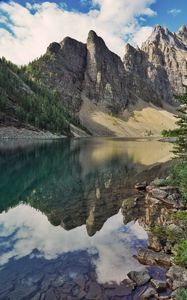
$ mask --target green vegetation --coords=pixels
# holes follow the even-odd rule
[[[179,109],[178,110],[178,114],[176,115],[178,128],[174,130],[165,131],[167,130],[162,131],[163,136],[174,136],[177,138],[175,144],[174,151],[173,151],[176,157],[180,158],[180,162],[173,168],[171,170],[169,181],[170,184],[175,185],[178,187],[181,194],[185,202],[187,202],[187,86],[184,94],[176,97],[180,102],[181,104]]]
[[[174,261],[176,264],[181,266],[187,268],[187,239],[186,239],[184,240],[183,240],[179,242],[175,245],[174,249],[176,253],[175,258],[174,256]]]
[[[187,211],[178,211],[178,212],[174,214],[174,218],[178,221],[186,222],[187,220]]]
[[[180,241],[185,239],[186,235],[185,231],[182,229],[177,227],[176,229],[172,229],[169,227],[168,227],[161,225],[157,224],[151,228],[151,232],[156,236],[163,241],[167,241],[168,240],[174,244],[180,242]]]
[[[177,137],[179,132],[179,129],[167,130],[164,129],[162,132],[162,136],[165,137]]]
[[[176,116],[177,120],[178,119],[176,123],[178,126],[178,128],[173,130],[163,130],[162,135],[165,137],[176,137],[177,139],[175,145],[174,152],[176,156],[186,160],[187,156],[187,86],[184,94],[176,97],[179,101],[180,102],[180,106],[178,110],[178,114]]]
[[[187,289],[183,288],[182,288],[178,290],[176,299],[179,300],[186,300],[187,298]]]
[[[21,122],[30,124],[38,128],[61,134],[64,133],[68,135],[70,132],[70,128],[69,124],[71,120],[69,116],[65,112],[61,104],[59,96],[57,92],[53,91],[48,91],[45,87],[45,90],[39,83],[33,82],[27,74],[23,72],[23,70],[10,62],[7,62],[3,57],[0,61],[0,107],[1,111],[11,116],[15,117]]]
[[[183,197],[186,203],[187,201],[187,162],[183,160],[171,169],[170,178],[170,183],[177,186],[178,187],[180,192]]]

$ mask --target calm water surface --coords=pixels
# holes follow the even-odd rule
[[[125,286],[125,279],[129,271],[143,269],[134,257],[138,248],[147,244],[147,234],[143,225],[146,219],[146,209],[141,201],[139,207],[133,208],[135,193],[133,187],[136,182],[146,180],[165,174],[170,165],[172,145],[153,140],[131,140],[103,138],[94,139],[68,140],[28,145],[0,142],[0,299],[127,299],[135,299],[130,295],[124,296]]]

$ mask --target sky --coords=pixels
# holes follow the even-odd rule
[[[20,65],[26,64],[45,53],[46,49],[50,43],[54,41],[58,42],[62,41],[64,37],[69,36],[85,43],[90,29],[95,30],[97,34],[103,37],[108,47],[123,58],[125,50],[125,44],[128,42],[135,46],[140,46],[148,38],[156,24],[167,27],[171,31],[177,31],[180,26],[187,23],[187,0],[59,0],[50,0],[46,1],[42,0],[28,0],[6,1],[0,0],[0,57],[4,56],[8,59]]]

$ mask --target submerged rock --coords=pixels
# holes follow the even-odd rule
[[[157,293],[155,289],[150,287],[142,294],[141,298],[142,300],[145,299],[150,299],[152,297],[157,296]]]
[[[150,281],[151,277],[148,271],[146,270],[142,271],[132,271],[127,274],[129,278],[135,282],[137,286],[141,286],[145,284]]]

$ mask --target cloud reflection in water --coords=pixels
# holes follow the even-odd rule
[[[99,282],[102,283],[113,281],[119,282],[124,279],[127,273],[133,269],[141,269],[142,267],[132,256],[136,246],[146,243],[147,235],[143,228],[139,226],[137,222],[132,222],[124,226],[121,213],[117,214],[106,221],[101,231],[97,232],[91,239],[87,234],[85,225],[75,228],[68,232],[59,226],[55,227],[49,223],[47,217],[40,212],[26,205],[20,205],[0,215],[1,239],[2,241],[0,250],[1,256],[0,265],[4,267],[9,263],[11,258],[19,259],[32,254],[33,250],[37,249],[42,257],[48,260],[57,258],[60,254],[82,250],[86,250],[89,254],[92,261],[95,266]]]

